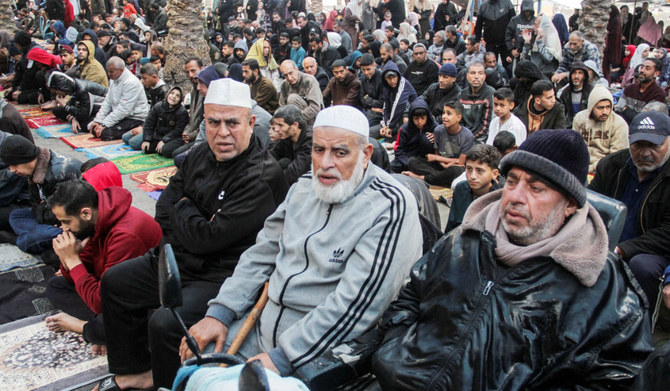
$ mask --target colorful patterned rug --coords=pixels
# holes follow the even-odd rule
[[[48,330],[44,323],[46,314],[28,318],[2,326],[0,330],[0,383],[5,390],[63,390],[77,384],[88,383],[108,372],[106,356],[94,356],[91,352],[91,345],[85,342],[81,335],[70,332],[56,333]]]
[[[156,154],[138,154],[132,156],[116,158],[112,160],[116,165],[121,173],[122,174],[126,174],[143,171],[146,171],[173,165],[173,159],[166,158]]]
[[[87,148],[103,146],[107,145],[120,144],[121,140],[102,141],[101,139],[95,137],[89,133],[84,133],[73,136],[67,137],[61,137],[62,141],[74,148]]]
[[[30,107],[25,107],[19,108],[19,105],[17,105],[17,109],[22,116],[26,119],[31,119],[43,117],[53,117],[53,112],[49,111],[42,110],[38,105],[22,105]]]
[[[52,114],[49,116],[44,116],[36,118],[33,117],[26,119],[26,123],[28,124],[31,129],[37,129],[41,127],[47,126],[60,125],[66,124],[68,123],[58,118]]]
[[[0,262],[0,272],[7,271],[16,268],[34,266],[42,263],[41,259],[22,251],[17,247],[11,244],[4,243],[0,245]]]
[[[179,170],[174,166],[158,169],[147,172],[138,173],[130,175],[130,179],[140,183],[136,186],[146,192],[151,192],[164,189],[169,183],[171,177]]]
[[[71,124],[62,124],[60,125],[44,126],[33,130],[41,137],[44,138],[54,138],[69,137],[77,135],[72,132]]]
[[[110,160],[121,157],[133,156],[141,153],[142,151],[132,150],[129,145],[121,143],[123,144],[117,144],[88,148],[77,148],[76,151],[84,153],[88,159],[102,157],[106,158]]]

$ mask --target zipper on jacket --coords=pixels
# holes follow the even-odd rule
[[[483,292],[483,296],[487,296],[489,293],[494,284],[494,282],[490,280],[489,280]]]
[[[326,219],[322,227],[316,231],[312,233],[305,239],[304,244],[305,261],[305,265],[304,269],[288,277],[285,282],[282,288],[279,296],[278,301],[281,307],[275,323],[275,325],[272,333],[273,335],[273,344],[276,348],[277,344],[277,333],[278,327],[284,311],[286,307],[283,303],[283,298],[289,283],[292,278],[305,272],[309,265],[309,257],[307,251],[307,245],[310,238],[324,230],[328,223],[330,218],[331,212],[333,208],[333,204],[330,204],[326,213]]]
[[[644,208],[646,207],[646,203],[651,193],[659,186],[662,181],[662,179],[656,183],[650,190],[648,190],[646,195],[643,201],[642,205],[640,209],[639,216],[640,221],[639,221],[642,234],[646,234],[646,231],[643,224],[643,216]]]

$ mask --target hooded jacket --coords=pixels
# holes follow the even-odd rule
[[[83,173],[81,177],[94,187],[96,191],[100,191],[112,186],[123,187],[121,173],[114,163],[114,162],[109,161],[95,165]]]
[[[521,35],[524,30],[533,30],[535,19],[535,12],[532,0],[523,0],[520,9],[520,14],[513,17],[507,26],[505,36],[505,42],[508,50],[517,49],[520,53],[525,43]],[[526,20],[525,11],[533,12],[530,18]]]
[[[475,35],[478,42],[482,37],[482,29],[484,29],[483,37],[487,44],[501,43],[505,43],[505,37],[506,29],[510,21],[516,14],[513,6],[510,0],[487,0],[479,6],[475,28]]]
[[[593,87],[590,83],[588,69],[581,61],[575,60],[572,64],[568,78],[569,82],[567,86],[560,91],[559,90],[560,96],[557,100],[563,104],[565,111],[567,126],[571,127],[574,116],[580,111],[585,110],[588,105],[588,98]],[[571,75],[577,70],[581,70],[585,73],[581,94],[579,109],[577,110],[574,108],[572,100],[572,94],[574,91],[575,93]]]
[[[331,78],[326,88],[323,92],[324,100],[326,102],[331,102],[331,105],[348,105],[361,109],[359,98],[361,84],[357,77],[353,73],[348,71],[345,66],[345,78],[343,82],[339,82],[335,77]]]
[[[105,66],[108,58],[103,49],[99,47],[98,42],[98,37],[95,31],[91,29],[85,29],[77,35],[76,43],[84,40],[85,35],[89,36],[94,48],[95,48],[95,52],[94,57],[101,65]]]
[[[98,219],[95,225],[95,232],[80,254],[81,264],[68,271],[61,267],[61,271],[64,277],[72,281],[78,294],[95,315],[101,313],[102,309],[100,290],[100,280],[103,273],[111,267],[119,263],[142,255],[159,244],[162,236],[160,227],[150,215],[132,206],[132,196],[129,191],[121,187],[109,187],[98,192]]]
[[[94,82],[80,79],[75,79],[61,72],[54,71],[50,74],[47,82],[47,86],[63,92],[70,96],[70,99],[63,108],[66,113],[75,117],[80,124],[85,127],[92,117],[96,115],[100,108],[108,89]]]
[[[653,347],[646,300],[638,285],[619,257],[607,252],[607,233],[597,211],[589,204],[581,213],[587,213],[587,223],[565,243],[557,246],[546,256],[536,256],[509,268],[496,257],[496,237],[484,227],[488,208],[496,207],[502,194],[500,190],[481,197],[473,202],[466,213],[463,225],[444,236],[414,266],[408,283],[382,317],[383,342],[373,355],[372,370],[384,390],[583,390],[628,389]]]
[[[461,104],[463,104],[465,110],[463,114],[461,124],[471,130],[476,143],[484,143],[488,137],[488,129],[493,116],[493,95],[495,91],[491,86],[484,84],[477,93],[473,93],[470,84],[461,92],[459,98]]]
[[[382,126],[386,126],[394,130],[399,128],[402,124],[402,120],[405,112],[413,101],[418,97],[412,85],[401,75],[397,66],[393,61],[389,61],[384,67],[382,74],[383,95],[382,93],[383,112]],[[398,78],[398,85],[394,88],[389,86],[385,78],[388,73],[395,73]]]
[[[514,85],[515,106],[518,107],[526,103],[531,95],[530,93],[532,85],[535,81],[546,79],[546,78],[535,63],[528,60],[520,60],[514,71],[515,78],[509,83]]]
[[[443,30],[447,26],[456,24],[457,20],[458,12],[455,5],[451,0],[448,0],[446,4],[441,2],[437,6],[434,16],[434,20],[433,31],[439,31]],[[445,20],[447,15],[450,17],[449,21]]]
[[[279,162],[282,167],[284,175],[289,186],[297,182],[299,178],[310,170],[311,166],[312,134],[312,129],[307,127],[301,131],[296,144],[289,138],[281,139],[276,142],[270,151],[271,155]]]
[[[122,74],[115,80],[111,82],[108,92],[94,121],[101,124],[105,127],[110,127],[127,118],[144,121],[148,112],[148,105],[144,88],[141,83],[128,69],[124,69]]]
[[[411,103],[409,111],[409,120],[401,128],[398,135],[395,152],[395,158],[406,166],[410,158],[416,156],[421,157],[434,152],[434,147],[432,142],[427,139],[426,133],[432,133],[438,125],[433,118],[431,114],[430,108],[423,98],[419,97]],[[419,109],[423,109],[427,111],[428,115],[427,121],[423,131],[417,128],[412,119],[412,114]]]
[[[34,171],[32,175],[28,180],[28,184],[31,197],[31,206],[37,222],[41,224],[46,224],[53,225],[59,223],[45,201],[55,192],[62,182],[72,179],[78,179],[81,175],[80,170],[81,162],[58,154],[46,148],[38,147],[39,153]]]
[[[166,143],[176,139],[181,139],[181,135],[186,125],[189,121],[189,117],[188,112],[181,103],[184,95],[180,87],[174,87],[168,91],[165,99],[153,106],[145,121],[142,132],[144,141],[148,142],[159,141]],[[179,91],[181,96],[179,103],[171,108],[167,101],[167,95],[175,89]]]
[[[248,52],[248,47],[246,42],[244,39],[240,39],[234,46],[233,54],[230,59],[228,63],[229,66],[235,63],[241,63],[245,59]],[[244,51],[244,55],[240,59],[235,53],[237,49],[240,49]]]
[[[109,84],[106,71],[102,64],[96,60],[93,41],[83,40],[77,44],[84,44],[87,48],[88,52],[88,56],[86,59],[77,61],[80,78],[86,80],[97,83],[105,87],[109,87]]]
[[[438,81],[429,86],[429,88],[424,92],[422,96],[425,101],[430,107],[430,111],[434,117],[434,118],[437,123],[441,123],[444,106],[446,102],[459,100],[459,98],[461,91],[460,87],[454,82],[452,88],[447,90],[440,88]]]
[[[595,172],[597,163],[604,157],[620,150],[628,148],[629,144],[628,139],[629,130],[628,125],[624,119],[613,111],[613,99],[609,90],[601,86],[597,86],[591,91],[588,101],[588,108],[576,114],[573,121],[572,128],[580,133],[586,142],[590,154],[589,172]],[[595,104],[605,100],[609,101],[612,106],[612,110],[606,121],[596,121],[591,114]]]

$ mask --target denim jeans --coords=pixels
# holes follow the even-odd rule
[[[46,250],[52,248],[52,240],[63,231],[60,228],[49,225],[38,223],[32,209],[28,208],[14,210],[10,214],[9,221],[12,228],[17,235],[17,239],[16,244],[22,251],[34,254],[40,254]]]

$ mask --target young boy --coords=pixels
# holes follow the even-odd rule
[[[466,180],[454,186],[453,199],[447,224],[444,232],[447,233],[461,224],[465,213],[470,204],[477,198],[490,192],[501,188],[501,182],[499,179],[499,172],[498,168],[501,157],[500,152],[494,147],[490,145],[480,144],[475,146],[466,154],[465,169]]]
[[[492,145],[497,134],[501,131],[510,131],[515,137],[516,141],[516,145],[519,145],[525,140],[527,133],[526,127],[518,117],[512,113],[514,106],[514,92],[508,88],[500,88],[494,92],[494,113],[496,117],[492,120],[489,129],[488,138],[486,142],[487,145]]]
[[[501,158],[512,152],[516,150],[517,148],[515,137],[511,132],[505,131],[500,131],[497,135],[493,141],[493,147],[495,147],[500,154]],[[467,172],[465,172],[452,181],[452,188],[454,189],[462,182],[467,182]]]
[[[303,47],[302,49],[300,36],[294,36],[291,40],[291,45],[292,47],[290,53],[290,59],[294,61],[300,71],[303,71],[302,63],[306,56],[306,52]]]
[[[399,131],[394,155],[394,159],[391,163],[392,172],[400,173],[408,169],[407,163],[412,157],[417,156],[422,157],[433,152],[434,134],[434,130],[438,125],[434,120],[430,112],[430,108],[423,98],[419,97],[412,102],[409,111],[411,120],[404,124]]]
[[[464,109],[462,104],[457,101],[445,103],[442,117],[443,125],[435,128],[434,135],[434,145],[435,153],[427,154],[425,158],[416,156],[409,159],[408,166],[410,171],[404,171],[402,174],[421,179],[431,185],[450,187],[453,180],[464,172],[465,154],[474,146],[474,137],[469,129],[460,125]]]

